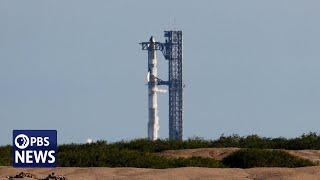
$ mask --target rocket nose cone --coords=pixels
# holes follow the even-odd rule
[[[155,39],[152,35],[149,41],[151,42],[155,42]]]

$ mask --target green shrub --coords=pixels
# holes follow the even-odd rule
[[[11,163],[11,153],[12,149],[11,146],[7,145],[8,146],[4,146],[0,147],[0,166],[9,166]]]
[[[166,150],[186,149],[203,148],[210,147],[212,146],[212,142],[208,140],[200,139],[202,138],[194,137],[196,138],[191,138],[185,141],[181,141],[164,139],[159,139],[155,141],[151,141],[147,139],[137,139],[129,141],[122,141],[111,144],[109,145],[115,147],[122,149],[127,149],[136,150],[142,152],[160,152]]]
[[[311,161],[299,158],[292,155],[284,151],[278,150],[274,150],[252,149],[242,149],[231,154],[223,159],[223,164],[230,167],[235,168],[241,168],[264,167],[292,167],[290,168],[297,167],[310,166],[314,165]]]
[[[75,145],[77,144],[65,145],[59,146],[58,159],[58,166],[81,167],[127,167],[150,168],[166,168],[185,167],[189,166],[204,167],[222,167],[222,164],[220,162],[210,158],[203,158],[199,157],[171,159],[163,157],[153,153],[147,152],[143,150],[139,151],[135,150],[131,150],[123,147],[120,148],[114,145],[115,144],[110,145],[98,143],[94,143],[90,144],[85,144]]]

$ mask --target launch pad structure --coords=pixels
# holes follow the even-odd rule
[[[157,42],[152,36],[149,41],[140,43],[142,47],[142,50],[148,50],[148,73],[147,77],[148,81],[148,110],[149,114],[148,129],[148,137],[150,140],[154,140],[158,139],[159,121],[157,103],[157,93],[164,91],[158,88],[158,86],[167,86],[169,93],[169,140],[182,140],[183,136],[183,95],[182,62],[182,31],[164,31],[165,43]],[[162,52],[165,58],[168,62],[168,80],[163,80],[158,78],[157,69],[157,63],[156,52],[157,50]]]

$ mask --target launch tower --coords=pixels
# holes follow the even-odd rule
[[[169,94],[169,139],[174,140],[182,140],[183,130],[183,92],[182,69],[182,31],[164,31],[165,43],[156,42],[152,36],[149,42],[144,42],[140,43],[142,46],[142,50],[148,50],[148,72],[149,106],[148,138],[151,140],[156,140],[158,137],[159,122],[157,106],[157,92],[162,91],[158,89],[158,85],[164,85],[168,86]],[[168,80],[164,81],[157,77],[157,67],[156,50],[161,50],[166,60],[168,60]]]

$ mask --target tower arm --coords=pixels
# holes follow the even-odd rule
[[[152,42],[155,44],[154,49],[156,50],[160,50],[161,52],[164,48],[164,47],[163,43],[157,42]],[[142,50],[148,50],[150,46],[151,42],[142,42],[138,44],[141,44],[142,48]]]

